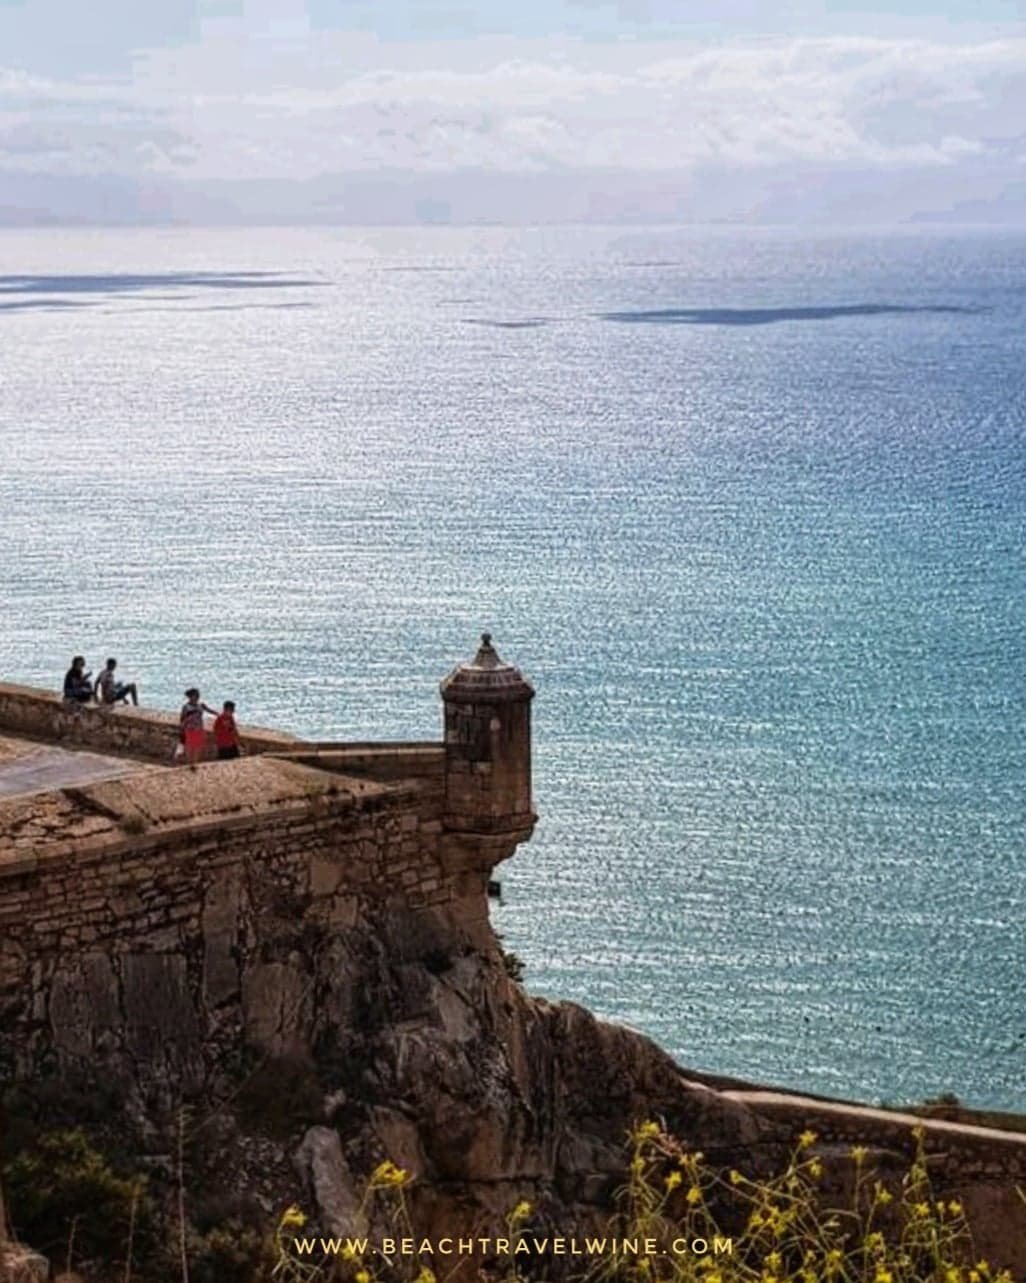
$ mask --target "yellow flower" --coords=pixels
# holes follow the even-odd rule
[[[964,1215],[964,1210],[963,1206],[958,1200],[948,1202],[948,1209],[951,1215],[956,1217]]]
[[[744,1179],[741,1173],[735,1169],[732,1169],[729,1173],[729,1180],[732,1185],[738,1185]]]
[[[368,1271],[364,1270],[359,1270],[354,1277],[355,1283],[371,1283],[371,1277]]]
[[[426,1266],[422,1266],[419,1273],[414,1283],[436,1283],[436,1276],[432,1270]]]
[[[686,1196],[687,1204],[694,1205],[701,1201],[702,1195],[701,1189],[696,1185],[691,1185],[688,1190]]]
[[[653,1139],[659,1136],[660,1132],[659,1125],[653,1121],[649,1120],[641,1124],[637,1130],[636,1137],[638,1140]]]
[[[533,1208],[530,1202],[522,1200],[516,1205],[511,1214],[510,1219],[512,1223],[516,1224],[524,1221],[531,1215]]]
[[[389,1160],[384,1160],[374,1171],[371,1179],[374,1184],[399,1187],[405,1184],[410,1177],[404,1169],[399,1168]]]
[[[809,1164],[809,1172],[813,1179],[820,1179],[823,1174],[823,1168],[822,1163],[817,1160],[815,1160]]]
[[[280,1226],[283,1229],[301,1228],[306,1224],[307,1218],[303,1212],[297,1205],[293,1204],[287,1208],[281,1217]]]
[[[683,1178],[680,1171],[674,1170],[665,1177],[664,1181],[667,1191],[671,1191],[681,1184]]]
[[[874,1283],[893,1283],[893,1276],[891,1272],[885,1269],[878,1269],[875,1274],[874,1279]]]
[[[851,1148],[850,1155],[853,1160],[857,1165],[861,1165],[866,1159],[868,1155],[868,1147],[857,1145]]]
[[[878,1181],[874,1187],[874,1192],[875,1200],[881,1205],[885,1206],[893,1201],[893,1195]]]
[[[930,1213],[930,1207],[927,1202],[921,1201],[912,1205],[912,1212],[915,1217],[922,1218],[927,1218]]]
[[[816,1142],[817,1138],[817,1134],[811,1130],[806,1130],[801,1133],[798,1139],[799,1148],[803,1149],[808,1148]]]
[[[774,1251],[768,1254],[765,1259],[765,1264],[769,1269],[775,1273],[780,1269],[782,1258],[778,1252]]]

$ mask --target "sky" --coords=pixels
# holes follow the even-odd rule
[[[1026,224],[1026,0],[501,0],[43,0],[0,0],[0,223],[328,223],[630,221],[875,224],[943,221]]]

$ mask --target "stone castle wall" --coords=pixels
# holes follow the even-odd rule
[[[317,981],[318,1002],[308,990],[328,953],[373,922],[404,921],[404,934],[434,941],[436,951],[497,950],[488,923],[487,890],[489,871],[531,833],[532,814],[508,832],[495,832],[485,786],[480,802],[484,832],[476,835],[470,823],[451,833],[444,814],[448,776],[464,763],[441,743],[316,744],[273,732],[243,728],[244,758],[188,771],[167,767],[178,734],[176,717],[128,707],[72,709],[55,693],[0,684],[0,732],[60,747],[133,759],[117,777],[0,800],[0,1073],[20,1078],[82,1066],[126,1079],[196,1084],[232,1055],[251,1047],[268,1054],[307,1053],[352,995],[330,999],[331,980]],[[479,764],[487,770],[488,743],[483,744]]]
[[[476,862],[472,848],[448,846],[440,818],[441,791],[412,784],[387,787],[364,785],[362,793],[323,791],[268,811],[182,824],[151,834],[126,835],[115,826],[79,841],[71,857],[61,849],[0,864],[0,1077],[25,1078],[47,1067],[105,1069],[118,1078],[141,1075],[149,1081],[201,1083],[224,1055],[248,1046],[276,1055],[308,1050],[337,1005],[322,957],[359,924],[390,915],[419,914],[447,950],[487,942],[487,866]],[[119,784],[76,794],[82,805],[108,808]]]

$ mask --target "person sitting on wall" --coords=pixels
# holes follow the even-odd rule
[[[196,688],[190,688],[185,692],[186,702],[182,707],[180,715],[180,733],[186,761],[191,768],[195,769],[197,762],[204,756],[206,748],[206,732],[203,719],[204,712],[215,715],[215,710],[201,702],[200,691]]]
[[[219,760],[234,759],[240,757],[240,738],[235,716],[235,701],[225,700],[222,711],[215,719],[213,727],[213,734]]]
[[[71,666],[65,676],[63,686],[63,696],[65,700],[78,705],[88,704],[93,698],[93,686],[91,680],[91,672],[85,670],[85,658],[81,656],[74,656],[71,662]]]
[[[133,705],[138,706],[138,692],[136,683],[124,683],[117,680],[115,674],[117,663],[116,658],[108,658],[104,669],[96,680],[94,691],[97,701],[105,705],[112,705],[123,702],[127,703],[130,698]]]

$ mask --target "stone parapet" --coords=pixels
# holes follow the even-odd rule
[[[446,762],[445,746],[440,742],[360,743],[305,742],[301,748],[276,752],[277,757],[321,770],[385,782],[406,779],[415,779],[422,782],[436,781],[440,789],[443,785]]]
[[[47,743],[129,757],[147,761],[168,762],[177,744],[179,724],[177,715],[130,706],[72,705],[57,694],[38,689],[0,682],[0,731]],[[276,731],[243,727],[241,731],[242,748],[250,755],[292,749],[303,742],[296,737]]]

